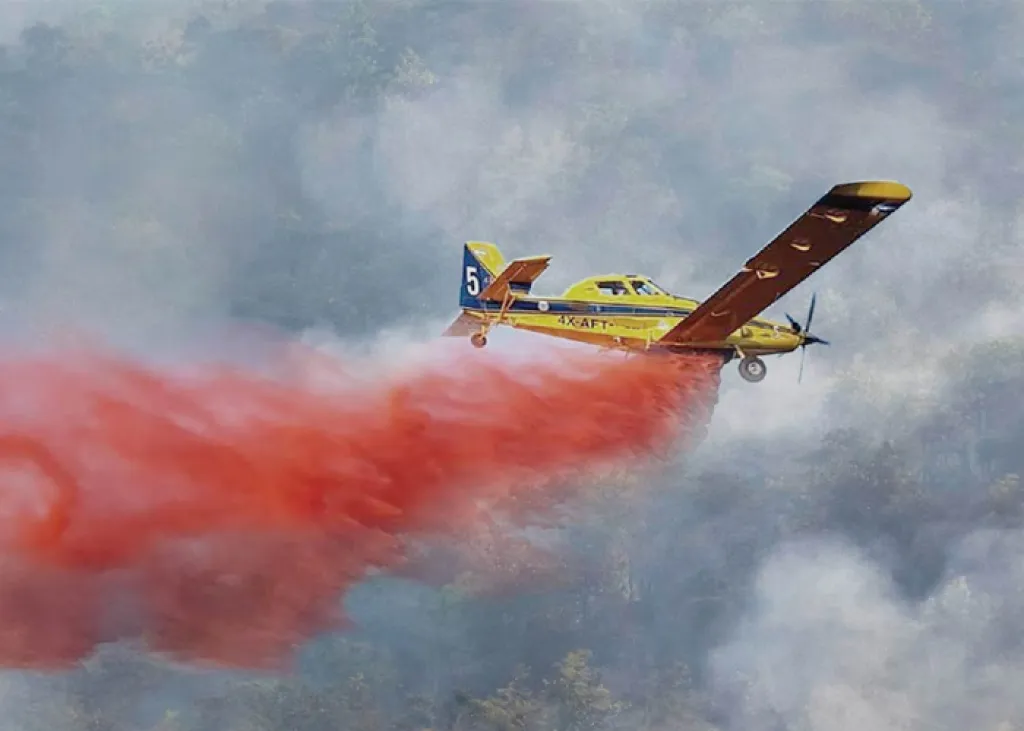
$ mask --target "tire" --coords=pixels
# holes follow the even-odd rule
[[[747,381],[753,383],[757,383],[761,381],[766,377],[767,371],[766,363],[758,357],[747,356],[740,361],[739,368],[739,372],[742,378]]]

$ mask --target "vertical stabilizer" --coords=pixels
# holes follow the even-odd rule
[[[460,294],[460,308],[473,308],[480,307],[480,295],[497,275],[505,268],[505,260],[496,245],[486,242],[471,242],[466,243],[464,249],[463,265]]]

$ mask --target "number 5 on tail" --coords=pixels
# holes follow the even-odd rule
[[[480,283],[476,266],[465,266],[465,284],[466,292],[472,297],[477,297],[480,293]]]

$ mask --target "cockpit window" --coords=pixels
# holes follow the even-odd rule
[[[608,281],[604,282],[600,282],[597,284],[599,291],[602,295],[624,295],[628,294],[628,290],[624,284],[620,281]]]
[[[645,296],[660,295],[667,295],[666,291],[661,288],[652,282],[647,280],[641,280],[637,279],[630,282],[637,294]]]

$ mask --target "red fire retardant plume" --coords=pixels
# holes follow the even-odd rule
[[[285,665],[295,647],[314,634],[343,625],[339,597],[369,571],[398,567],[405,538],[420,535],[458,535],[470,529],[482,502],[490,499],[536,505],[559,497],[540,493],[571,482],[558,478],[670,446],[711,385],[707,361],[653,357],[620,358],[580,350],[510,364],[476,351],[419,368],[413,364],[367,379],[334,367],[322,378],[270,376],[223,366],[159,369],[105,352],[72,352],[0,362],[0,665],[57,669],[88,655],[98,642],[132,638],[179,660],[256,668]]]

